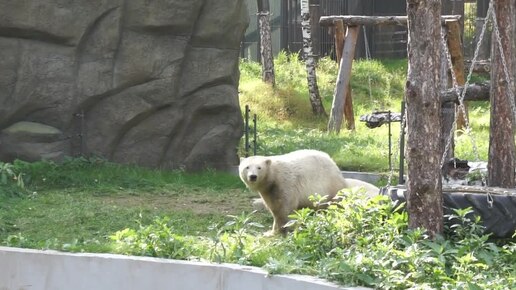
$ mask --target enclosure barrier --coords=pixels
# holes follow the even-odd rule
[[[163,289],[182,290],[265,290],[302,290],[369,289],[358,287],[345,288],[313,277],[297,275],[277,275],[269,276],[265,271],[255,267],[250,267],[228,264],[214,264],[143,257],[139,257],[105,254],[77,254],[14,248],[0,247],[0,290],[17,290],[21,289],[40,290],[119,290]]]

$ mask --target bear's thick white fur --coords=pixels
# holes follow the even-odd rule
[[[313,203],[309,199],[310,195],[317,194],[332,199],[342,188],[365,187],[368,196],[378,195],[379,190],[376,186],[356,179],[347,179],[343,177],[339,168],[327,153],[315,150],[299,150],[284,155],[268,156],[254,156],[243,159],[240,164],[239,169],[240,177],[248,188],[259,193],[266,206],[272,214],[274,219],[272,233],[283,232],[283,227],[288,221],[288,217],[293,211],[305,207],[313,207]]]

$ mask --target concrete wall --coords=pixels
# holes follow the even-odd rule
[[[345,288],[311,277],[295,275],[286,275],[267,276],[266,272],[258,268],[224,264],[213,264],[162,259],[104,254],[74,254],[51,251],[45,251],[0,247],[0,290],[111,290],[159,290],[163,289],[192,290],[286,290],[290,289],[300,290],[363,289],[368,288]]]

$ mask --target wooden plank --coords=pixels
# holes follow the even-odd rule
[[[333,98],[332,108],[328,125],[328,131],[339,133],[342,123],[342,119],[344,112],[345,101],[350,83],[352,63],[354,58],[356,44],[359,30],[359,26],[352,26],[347,28],[347,31],[342,52],[342,57],[340,62],[335,91]]]
[[[348,15],[333,15],[329,16],[321,16],[319,23],[323,26],[333,26],[336,20],[342,20],[344,24],[348,26],[367,25],[407,25],[407,16],[370,16]],[[440,17],[443,25],[445,21],[457,21],[461,19],[461,15],[444,15]]]

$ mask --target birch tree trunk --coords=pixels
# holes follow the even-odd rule
[[[262,81],[269,83],[273,86],[275,86],[275,77],[271,35],[270,15],[269,0],[257,0],[258,8],[258,22],[260,34],[260,49],[262,68]]]
[[[408,30],[408,77],[406,85],[407,117],[407,146],[408,178],[407,187],[408,191],[407,204],[410,228],[424,228],[431,238],[443,232],[443,206],[440,162],[443,151],[441,144],[441,105],[439,93],[440,83],[439,75],[441,62],[440,61],[440,28],[441,0],[407,0]]]
[[[510,76],[514,63],[512,47],[514,40],[511,35],[514,24],[514,8],[511,4],[511,0],[498,0],[493,2],[496,13],[496,21],[499,28],[501,43],[498,42],[495,31],[493,29],[492,48],[491,54],[492,60],[490,95],[491,107],[489,149],[488,172],[488,185],[493,186],[511,188],[515,186],[515,168],[516,158],[515,153],[513,112],[511,105],[509,91],[513,89],[511,80],[507,78],[502,62],[500,50],[500,45],[504,55],[507,66],[507,72]]]
[[[309,96],[312,108],[313,113],[318,116],[325,116],[326,114],[323,106],[318,87],[317,83],[316,72],[316,59],[313,54],[311,34],[310,18],[309,7],[309,0],[301,0],[301,11],[303,43],[303,51],[305,58],[306,67],[307,71],[307,79],[309,91]]]

